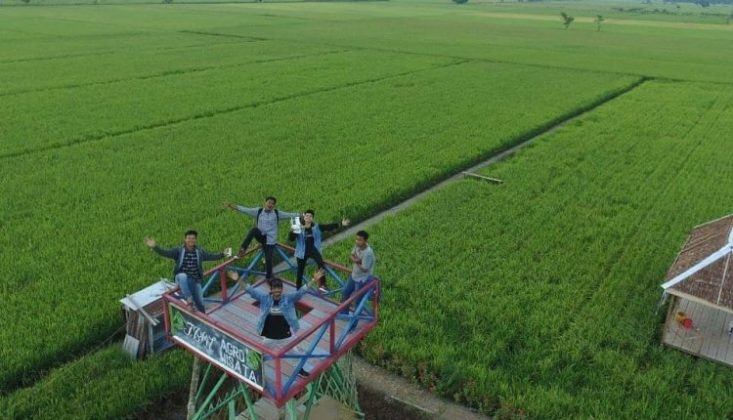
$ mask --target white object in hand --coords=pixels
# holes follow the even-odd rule
[[[291,230],[296,234],[300,234],[302,226],[301,227],[300,217],[295,217],[290,219],[291,221]]]

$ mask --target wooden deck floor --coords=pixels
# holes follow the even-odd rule
[[[663,342],[668,345],[697,356],[733,366],[733,336],[728,333],[733,317],[733,313],[715,309],[686,299],[676,298],[666,322],[663,337]],[[690,329],[685,329],[680,323],[675,320],[675,314],[680,311],[685,312],[688,318],[692,319],[694,326]]]
[[[281,349],[294,339],[301,337],[312,327],[318,324],[336,310],[338,303],[332,301],[319,295],[311,289],[298,303],[298,307],[308,312],[299,318],[300,329],[291,339],[280,342],[267,341],[255,331],[259,314],[259,308],[256,304],[256,300],[246,293],[238,292],[232,300],[225,304],[207,304],[207,313],[211,318],[250,340],[276,351]],[[282,373],[281,380],[283,385],[295,374],[294,370],[298,363],[299,359],[282,359]],[[275,363],[271,360],[265,362],[265,383],[274,384],[275,378]],[[330,336],[327,331],[317,343],[317,353],[329,353]],[[296,353],[305,353],[318,334],[312,334],[299,344]],[[325,358],[311,358],[306,366],[306,370],[313,370],[328,362]],[[336,319],[336,340],[340,337],[348,324],[346,320]],[[356,335],[368,324],[364,321],[360,321],[356,328],[349,334]],[[295,293],[295,287],[285,281],[283,293]],[[257,288],[269,293],[269,286],[261,283]],[[295,382],[308,379],[298,378]]]

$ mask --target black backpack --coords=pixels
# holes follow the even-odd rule
[[[258,225],[260,216],[264,210],[264,208],[259,208],[257,213],[256,220],[256,225]],[[280,217],[278,209],[274,209],[274,211],[276,215],[276,219],[279,224],[280,218]]]

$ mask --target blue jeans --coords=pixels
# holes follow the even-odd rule
[[[349,299],[353,293],[364,287],[371,279],[371,277],[366,280],[362,282],[356,282],[349,276],[342,290],[342,294],[341,303],[342,303]],[[346,315],[348,312],[348,308],[344,308],[341,313]]]
[[[194,304],[197,310],[205,313],[205,308],[203,300],[202,288],[200,282],[189,278],[186,273],[180,273],[175,276],[176,283],[180,289],[184,299],[187,299],[192,296]]]

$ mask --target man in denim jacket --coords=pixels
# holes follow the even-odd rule
[[[145,244],[160,255],[175,260],[173,275],[176,283],[179,287],[183,297],[187,302],[190,307],[193,299],[194,308],[202,312],[205,312],[201,283],[203,279],[203,273],[202,262],[207,261],[218,260],[231,255],[231,250],[227,249],[222,253],[210,253],[203,249],[197,246],[197,232],[194,230],[188,230],[184,236],[184,244],[170,249],[161,248],[153,238],[145,237]]]
[[[307,292],[309,287],[314,284],[321,277],[326,275],[321,269],[313,280],[295,292],[283,294],[283,281],[274,277],[270,282],[270,293],[259,290],[249,284],[245,291],[260,303],[260,312],[258,322],[256,327],[257,333],[269,340],[284,340],[289,339],[299,330],[299,323],[295,309],[295,305]],[[308,372],[304,368],[298,373],[303,376],[308,376]]]
[[[297,263],[296,284],[297,289],[301,287],[307,261],[310,257],[315,261],[320,269],[325,269],[325,264],[322,257],[321,250],[322,233],[326,231],[334,230],[340,227],[344,227],[349,225],[350,221],[346,218],[342,219],[340,223],[320,224],[314,221],[314,210],[308,208],[303,215],[303,223],[300,233],[290,232],[289,239],[296,242],[295,255]],[[320,290],[327,293],[325,278],[323,275],[321,284],[319,284]]]

